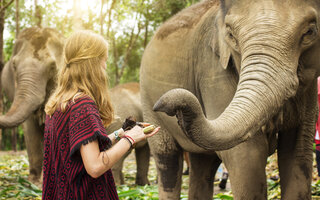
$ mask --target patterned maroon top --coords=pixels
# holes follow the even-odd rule
[[[111,147],[111,142],[102,123],[98,110],[93,100],[88,97],[83,97],[75,100],[75,103],[68,106],[65,112],[55,111],[52,117],[46,116],[45,129],[43,172],[43,187],[42,198],[48,200],[55,199],[104,199],[111,200],[118,199],[116,188],[111,170],[109,170],[104,174],[98,178],[94,179],[85,170],[80,153],[80,147],[96,139],[99,141],[99,146],[101,151]]]

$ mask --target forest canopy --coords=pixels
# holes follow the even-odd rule
[[[9,61],[12,53],[15,40],[23,29],[31,27],[47,27],[56,29],[67,38],[73,32],[80,29],[88,29],[100,34],[109,42],[109,56],[107,69],[111,88],[117,84],[134,81],[139,82],[139,75],[140,61],[145,48],[156,30],[163,22],[184,8],[190,6],[200,0],[67,0],[0,0],[0,69],[2,69],[5,63]],[[0,130],[0,150],[20,150],[25,148],[22,126],[17,128]],[[7,112],[11,104],[3,93],[0,93],[0,108],[3,114]]]
[[[5,10],[4,43],[4,62],[8,61],[11,55],[13,44],[17,32],[28,27],[34,26],[55,28],[67,37],[73,31],[79,29],[89,29],[101,34],[108,40],[110,47],[108,66],[111,86],[121,83],[139,80],[139,70],[140,62],[143,51],[154,32],[159,26],[163,22],[182,9],[198,1],[196,0],[75,0],[71,1],[59,0],[16,0]],[[2,0],[2,7],[14,0]]]

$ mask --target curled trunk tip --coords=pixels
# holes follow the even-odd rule
[[[169,91],[162,95],[156,103],[155,103],[153,107],[153,111],[159,112],[165,112],[167,115],[172,116],[176,115],[178,110],[186,111],[191,104],[191,106],[195,104],[200,105],[197,98],[189,91],[185,89],[180,88],[176,88],[176,89],[169,90]]]

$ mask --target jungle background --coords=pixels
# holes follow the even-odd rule
[[[0,0],[0,71],[11,56],[15,39],[23,29],[34,26],[55,28],[67,38],[74,30],[85,29],[92,30],[106,38],[109,44],[108,74],[111,87],[121,83],[139,81],[139,73],[140,61],[144,50],[157,28],[166,20],[184,8],[201,0],[67,0]],[[22,126],[12,129],[0,129],[0,199],[41,199],[41,189],[28,181],[28,161],[26,153]],[[151,159],[149,174],[150,186],[134,186],[134,180],[136,167],[133,153],[125,160],[124,171],[126,185],[118,186],[119,199],[158,199],[155,164],[153,159]],[[280,199],[279,180],[275,178],[278,172],[276,162],[276,156],[272,155],[268,161],[267,169],[269,199]],[[226,190],[215,189],[215,195],[212,199],[233,199],[229,182]],[[313,199],[320,198],[320,183],[316,175],[316,170],[314,166],[314,177],[312,187]],[[0,91],[0,112],[5,113],[9,108],[11,103]],[[181,199],[187,199],[188,187],[188,176],[183,176]],[[217,186],[219,177],[216,177],[215,187]]]

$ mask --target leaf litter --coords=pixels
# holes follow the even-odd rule
[[[26,153],[27,152],[23,151],[22,152],[12,153],[0,152],[0,200],[5,200],[21,199],[26,200],[30,199],[41,200],[41,189],[34,184],[28,181],[28,173],[29,175],[28,167],[29,165]],[[151,156],[148,177],[151,185],[139,186],[135,185],[136,166],[134,154],[132,152],[126,159],[124,163],[123,170],[125,180],[125,184],[117,187],[119,198],[122,200],[158,200],[159,196],[157,182],[157,176],[155,162]],[[268,189],[268,200],[279,199],[281,194],[278,176],[278,170],[276,154],[274,154],[268,158],[268,163],[266,168]],[[233,200],[233,196],[230,187],[230,183],[228,179],[226,190],[217,189],[219,182],[217,178],[214,184],[215,193],[213,199],[216,200]],[[320,199],[320,179],[317,177],[316,164],[314,161],[312,187],[312,199]],[[182,176],[182,182],[180,200],[188,200],[188,192],[189,176]]]

